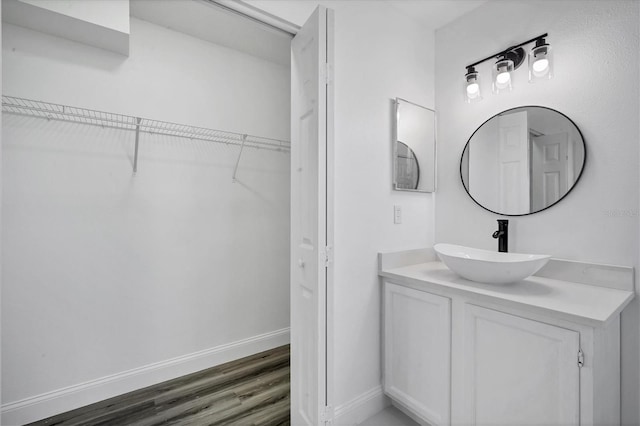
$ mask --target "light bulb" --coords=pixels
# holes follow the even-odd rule
[[[545,59],[540,59],[534,62],[533,65],[533,70],[537,73],[542,73],[546,71],[548,69],[549,63],[548,59],[544,58]]]
[[[503,72],[501,72],[497,75],[496,80],[497,84],[500,84],[498,85],[503,86],[507,84],[510,80],[510,73],[507,71]]]
[[[533,83],[538,80],[546,80],[553,77],[553,58],[551,46],[545,43],[544,37],[536,40],[536,45],[529,54],[529,82]]]
[[[493,68],[492,75],[493,73],[492,89],[494,93],[508,92],[512,90],[512,77],[511,73],[514,69],[514,62],[510,59],[505,58],[498,60]]]
[[[477,102],[482,100],[481,90],[478,78],[478,74],[474,67],[470,66],[471,67],[467,67],[467,72],[465,75],[464,92],[464,99],[466,103]]]
[[[471,83],[466,87],[467,95],[472,99],[479,95],[479,84],[477,83]]]

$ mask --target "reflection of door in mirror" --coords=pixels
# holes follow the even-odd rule
[[[558,201],[562,195],[566,193],[569,185],[569,161],[568,137],[566,133],[558,133],[560,134],[532,136],[531,175],[531,205],[534,211],[540,210]]]
[[[474,135],[474,142],[473,146],[467,146],[468,164],[468,180],[467,189],[474,199],[479,200],[486,205],[495,206],[499,206],[499,185],[498,162],[498,151],[496,142],[498,131],[498,121],[496,120],[487,123],[476,131]]]
[[[499,185],[499,199],[500,211],[510,214],[517,214],[523,211],[529,211],[529,161],[528,157],[529,145],[529,133],[527,113],[524,111],[500,116],[498,122],[499,130],[498,135],[499,151],[498,155]]]
[[[396,170],[396,187],[402,189],[418,189],[418,186],[420,178],[420,172],[419,165],[414,152],[404,143],[400,141],[397,141]]]
[[[526,112],[518,112],[500,116],[499,119],[486,124],[476,132],[473,147],[468,147],[469,164],[468,190],[475,200],[480,200],[487,205],[499,206],[499,211],[505,214],[518,214],[523,211],[529,211],[529,172],[528,121]]]

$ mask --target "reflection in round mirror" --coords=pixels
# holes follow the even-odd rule
[[[463,184],[470,197],[483,208],[498,214],[512,216],[525,215],[541,211],[555,204],[568,194],[575,185],[583,170],[586,157],[586,148],[581,132],[569,118],[560,112],[545,107],[529,106],[511,109],[500,113],[486,121],[472,134],[462,154],[460,172]]]
[[[410,189],[414,190],[418,188],[420,176],[420,171],[418,162],[415,154],[412,149],[408,147],[405,143],[398,141],[397,144],[396,167],[396,188],[403,189]]]

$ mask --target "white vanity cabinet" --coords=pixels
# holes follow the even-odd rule
[[[620,421],[620,313],[633,297],[635,292],[534,276],[515,285],[495,286],[470,282],[454,274],[438,261],[390,268],[381,262],[380,274],[383,285],[383,388],[394,404],[424,423],[434,426],[441,425],[578,425],[582,426],[617,425]],[[616,272],[633,286],[633,270],[620,267]]]
[[[384,364],[384,391],[397,402],[432,424],[450,424],[450,389],[451,299],[389,283],[385,285],[384,332],[385,351]]]
[[[580,333],[575,331],[511,315],[474,305],[466,305],[463,326],[464,348],[462,353],[463,389],[462,423],[478,425],[517,425],[525,422],[532,425],[578,425],[580,421],[580,368],[579,363]]]

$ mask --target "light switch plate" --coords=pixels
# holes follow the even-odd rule
[[[399,205],[394,205],[394,224],[401,224],[402,222],[402,213],[401,206]]]

